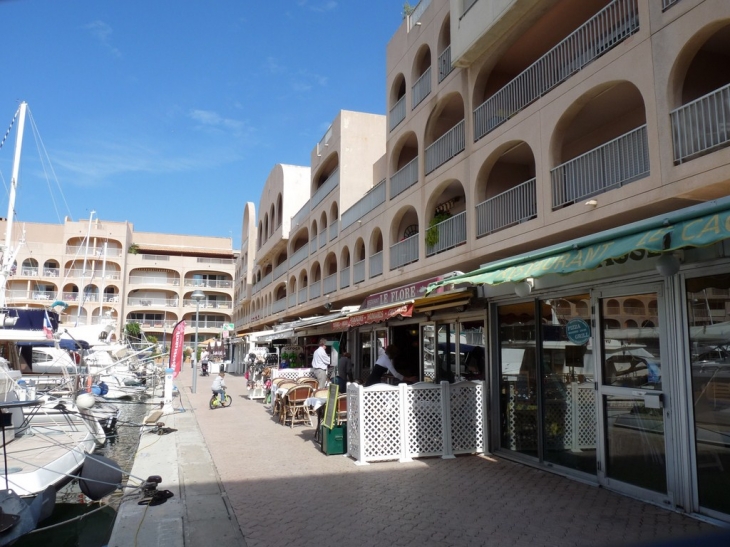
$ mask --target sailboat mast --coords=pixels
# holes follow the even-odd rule
[[[18,111],[18,125],[17,129],[15,150],[10,187],[6,225],[5,242],[3,251],[2,264],[0,268],[0,308],[5,307],[6,303],[5,289],[7,281],[16,253],[11,250],[16,193],[19,174],[21,153],[25,121],[27,106],[27,102],[21,102]]]

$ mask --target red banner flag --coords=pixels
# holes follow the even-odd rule
[[[185,321],[181,319],[174,328],[172,333],[171,340],[170,355],[169,368],[174,368],[173,378],[177,377],[180,372],[182,364],[184,351],[184,345]]]

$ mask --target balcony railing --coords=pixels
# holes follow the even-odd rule
[[[646,124],[580,156],[573,159],[551,170],[552,194],[552,206],[553,210],[573,203],[577,201],[621,186],[648,175],[650,168]]]
[[[184,279],[184,287],[197,287],[220,288],[230,288],[234,285],[232,280],[199,279]]]
[[[142,254],[140,255],[143,261],[144,260],[165,261],[170,261],[170,256],[166,255],[150,254]]]
[[[332,241],[338,237],[339,230],[338,229],[338,222],[334,219],[328,229],[329,235],[329,241]]]
[[[317,155],[322,156],[325,149],[328,145],[332,135],[332,126],[330,126],[325,133],[322,138],[317,145]]]
[[[273,302],[271,306],[271,313],[277,313],[282,311],[286,309],[287,300],[286,297],[280,299]]]
[[[418,182],[418,155],[416,157],[390,177],[390,199],[394,198],[401,193]]]
[[[197,327],[200,329],[222,329],[225,321],[219,320],[202,320],[197,322],[193,319],[188,322],[186,320],[186,324],[193,329]]]
[[[212,300],[204,300],[200,302],[200,309],[231,309],[232,305],[232,301]],[[196,301],[192,299],[184,299],[183,304],[185,307],[189,307],[196,308]]]
[[[88,270],[84,272],[83,270],[79,269],[75,269],[68,271],[67,275],[71,278],[87,278],[97,280],[107,279],[110,280],[117,280],[121,278],[121,272],[110,271],[108,270],[104,273],[103,278],[100,270],[94,271]]]
[[[416,108],[431,92],[431,68],[430,65],[412,86],[412,110]]]
[[[197,257],[196,261],[197,263],[216,264],[235,264],[235,259],[211,258],[201,257]]]
[[[39,271],[39,267],[21,267],[20,274],[22,276],[26,276],[33,277],[38,276]]]
[[[43,276],[46,277],[58,277],[60,273],[60,269],[56,268],[44,267],[43,270]]]
[[[325,295],[337,291],[337,273],[328,276],[323,279],[322,286],[322,294]]]
[[[307,294],[308,292],[307,287],[302,287],[298,292],[298,302],[299,304],[304,303],[307,301]]]
[[[303,224],[309,214],[311,209],[309,200],[308,200],[292,218],[291,221],[291,228],[293,229]]]
[[[463,7],[462,14],[466,13],[476,2],[478,0],[463,0]]]
[[[440,137],[425,150],[425,173],[428,174],[436,169],[464,150],[465,146],[465,129],[464,120],[462,120]]]
[[[381,251],[370,256],[369,263],[369,277],[372,278],[383,274],[383,252]]]
[[[310,209],[315,207],[324,200],[324,198],[332,192],[339,184],[340,177],[339,176],[339,168],[333,172],[323,184],[319,186],[310,200]]]
[[[134,276],[130,276],[129,280],[130,284],[138,284],[168,286],[180,286],[180,279],[169,279],[165,277],[139,276]],[[188,281],[192,280],[186,280],[186,286]]]
[[[390,247],[390,271],[419,260],[419,244],[418,233],[395,244]]]
[[[442,82],[452,71],[453,69],[451,61],[451,48],[449,44],[445,49],[438,57],[438,83]]]
[[[513,225],[535,218],[537,214],[536,191],[536,179],[533,178],[513,188],[486,200],[476,206],[477,230],[477,237],[481,237],[498,231]]]
[[[305,260],[308,256],[309,252],[307,243],[292,254],[288,261],[288,269],[291,269],[298,264]]]
[[[80,246],[66,245],[66,254],[85,256],[95,259],[104,259],[104,247],[89,247],[87,250],[86,246]],[[119,248],[114,248],[106,247],[106,257],[118,257],[122,256],[122,250]]]
[[[483,137],[511,117],[564,81],[572,75],[637,31],[639,27],[637,0],[614,0],[590,19],[475,109],[474,113],[475,141]]]
[[[311,255],[315,254],[318,250],[318,242],[316,234],[309,242],[309,254]]]
[[[730,139],[730,83],[671,112],[670,116],[672,127],[674,155],[674,164],[679,164],[704,154],[715,149],[728,146]]]
[[[277,279],[286,273],[287,273],[287,262],[285,261],[280,264],[274,268],[273,275],[273,279]]]
[[[665,11],[680,1],[681,0],[662,0],[662,10]]]
[[[127,304],[134,306],[157,307],[178,307],[178,298],[167,299],[169,298],[143,298],[127,298]],[[201,308],[205,305],[201,302]]]
[[[64,292],[62,295],[62,299],[67,302],[74,302],[78,301],[79,297],[79,293],[75,292]]]
[[[386,181],[383,180],[375,186],[364,196],[357,202],[343,213],[341,217],[341,229],[344,230],[362,218],[368,213],[386,201]]]
[[[326,246],[326,245],[328,241],[327,232],[327,228],[325,227],[321,233],[319,235],[319,247],[320,249]]]
[[[397,127],[406,117],[406,104],[405,95],[400,98],[390,110],[389,119],[389,130],[391,131]]]
[[[297,303],[297,294],[295,293],[288,296],[288,307],[291,308],[295,307]]]
[[[313,281],[309,286],[309,299],[311,300],[317,298],[321,295],[321,281]]]
[[[273,282],[273,272],[270,272],[267,274],[261,279],[260,284],[261,288],[265,288]]]
[[[360,260],[362,261],[356,262],[353,266],[353,284],[356,284],[365,281],[365,260]]]
[[[428,229],[436,229],[438,232],[438,242],[434,245],[427,245],[426,252],[427,257],[452,248],[466,242],[467,237],[466,230],[466,212],[464,211],[453,216]]]
[[[411,13],[408,17],[408,30],[410,31],[420,19],[424,12],[426,8],[431,4],[431,0],[421,0],[415,7]]]
[[[342,289],[346,288],[350,286],[350,267],[345,267],[347,268],[343,268],[340,272],[340,289]]]

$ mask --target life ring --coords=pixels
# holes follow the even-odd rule
[[[91,393],[92,389],[92,378],[90,374],[88,377],[87,375],[86,390],[89,393]]]

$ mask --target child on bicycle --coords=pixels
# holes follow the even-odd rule
[[[218,395],[220,402],[224,402],[225,398],[225,393],[226,387],[224,379],[226,373],[221,371],[214,379],[212,385],[212,389],[213,393]]]

